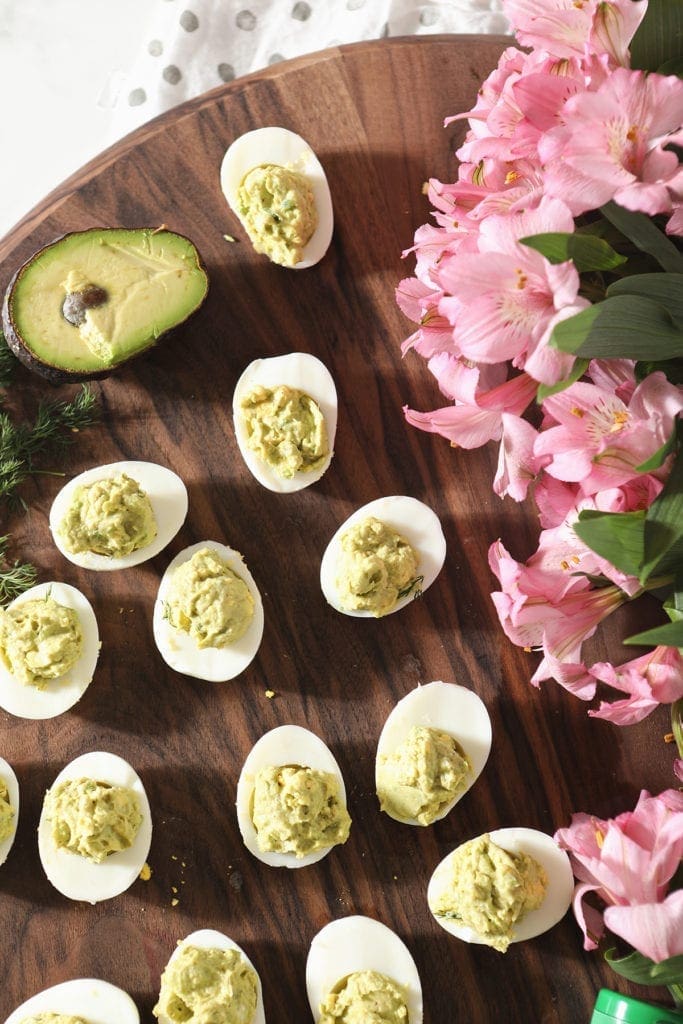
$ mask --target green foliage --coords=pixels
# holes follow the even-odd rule
[[[7,413],[0,413],[0,500],[15,498],[17,489],[27,477],[39,472],[46,472],[37,468],[36,459],[48,451],[58,457],[71,442],[75,434],[96,422],[99,417],[100,411],[95,394],[84,384],[74,398],[68,401],[48,402],[40,403],[34,423],[15,423]]]
[[[679,955],[657,963],[635,951],[623,957],[616,957],[616,949],[608,949],[604,955],[606,961],[616,973],[638,984],[645,985],[677,985],[683,981],[683,955]]]
[[[574,530],[578,537],[594,551],[625,574],[639,576],[644,554],[644,532],[645,512],[641,511],[622,513],[601,512],[594,510],[583,510],[574,526]]]
[[[665,307],[644,296],[618,294],[596,303],[555,326],[549,343],[558,349],[583,357],[644,359],[655,360],[683,357],[683,324],[676,321]]]
[[[37,575],[37,570],[31,563],[20,564],[17,560],[11,563],[7,560],[6,553],[9,540],[9,535],[0,537],[0,606],[10,602],[36,583]]]
[[[528,246],[539,252],[553,264],[558,264],[572,259],[579,272],[614,269],[627,261],[627,257],[616,252],[609,243],[598,237],[573,233],[564,233],[554,232],[519,238],[520,243]]]
[[[651,218],[642,213],[627,210],[612,201],[601,207],[601,213],[627,238],[635,245],[637,249],[652,256],[664,270],[673,273],[683,273],[683,256],[672,241],[656,225]]]
[[[680,62],[683,51],[683,5],[680,0],[649,0],[648,10],[631,42],[630,48],[632,68],[668,74],[677,74],[681,72],[666,67],[675,62]]]

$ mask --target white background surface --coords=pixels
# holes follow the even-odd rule
[[[0,0],[0,120],[3,142],[0,160],[0,236],[4,235],[25,213],[63,180],[109,144],[115,98],[137,56],[155,0]]]
[[[0,237],[61,182],[113,142],[157,114],[184,100],[270,64],[335,45],[388,36],[439,33],[483,33],[508,31],[501,0],[0,0],[0,112],[4,143],[0,160]]]

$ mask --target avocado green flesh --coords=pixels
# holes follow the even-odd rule
[[[159,336],[187,318],[203,302],[208,283],[196,249],[188,239],[167,231],[112,229],[94,229],[66,236],[42,250],[19,272],[10,301],[10,313],[14,329],[25,346],[42,362],[78,372],[86,372],[113,367],[151,346]],[[106,302],[87,310],[84,324],[76,327],[64,318],[62,307],[69,288],[66,281],[79,282],[77,289],[88,283],[103,288],[107,294]]]

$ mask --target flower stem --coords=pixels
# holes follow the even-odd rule
[[[677,984],[679,983],[667,986],[674,1000],[676,1008],[683,1008],[683,984]]]
[[[683,758],[683,698],[680,698],[671,705],[671,718],[672,730],[680,758]]]

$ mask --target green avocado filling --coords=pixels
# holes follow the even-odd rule
[[[389,754],[383,755],[378,759],[377,780],[377,792],[382,810],[399,820],[417,822],[421,825],[430,825],[464,786],[472,770],[471,763],[456,740],[450,734],[425,726],[413,726],[403,743]]]
[[[162,975],[159,999],[153,1010],[154,1015],[176,1024],[251,1024],[256,1010],[258,989],[256,974],[238,950],[196,947],[189,944],[181,947],[168,963]]]
[[[7,609],[0,609],[0,658],[14,678],[23,684],[45,689],[48,683],[65,675],[80,658],[83,648],[83,634],[78,614],[72,609],[59,604],[49,596],[43,598],[26,600],[15,603]]]
[[[367,970],[353,973],[342,979],[327,996],[321,1006],[318,1024],[408,1024],[409,1019],[405,991],[391,978],[377,971]]]
[[[303,260],[303,250],[311,238],[318,224],[318,215],[312,188],[308,180],[304,175],[279,165],[262,165],[254,168],[247,173],[239,186],[237,199],[241,220],[256,252],[267,255],[276,264],[291,267]]]
[[[134,791],[126,787],[114,785],[90,778],[63,780],[46,794],[46,813],[51,825],[52,837],[56,847],[84,857],[97,863],[103,862],[109,855],[128,849],[134,841],[142,821],[138,797]]]
[[[547,876],[541,865],[527,854],[513,854],[496,845],[487,833],[460,846],[452,857],[451,884],[429,907],[435,915],[452,919],[469,928],[487,944],[504,953],[514,937],[514,925],[527,913],[539,908],[544,899],[548,882]]]
[[[49,1012],[45,1012],[22,1019],[21,1024],[89,1024],[84,1018],[65,1014]]]
[[[255,388],[240,402],[248,437],[247,446],[283,478],[290,479],[298,472],[307,472],[319,469],[329,454],[328,438],[324,417],[316,401],[303,392],[283,385],[271,389],[260,386]]]
[[[13,821],[15,814],[15,809],[11,803],[8,788],[3,778],[0,775],[0,844],[8,839],[13,830]]]
[[[215,550],[203,548],[194,553],[190,559],[179,566],[173,574],[165,602],[165,615],[171,626],[189,634],[200,648],[223,648],[239,640],[250,626],[254,613],[254,601],[245,581],[232,570]]]
[[[74,553],[90,552],[114,558],[125,556],[149,544],[157,535],[157,526],[149,497],[135,480],[122,473],[114,477],[98,480],[90,484],[77,487],[68,510],[57,531],[68,551]]]
[[[417,575],[418,556],[407,540],[385,523],[373,517],[369,517],[345,530],[340,540],[340,555],[337,567],[336,585],[341,607],[351,611],[368,611],[377,617],[385,615],[394,608],[399,599],[412,591],[416,593],[421,580]]]
[[[333,774],[297,765],[287,765],[280,767],[265,767],[256,774],[252,802],[252,819],[257,835],[257,843],[261,852],[293,853],[297,858],[347,841],[351,823],[346,807],[341,798],[338,781]]]

